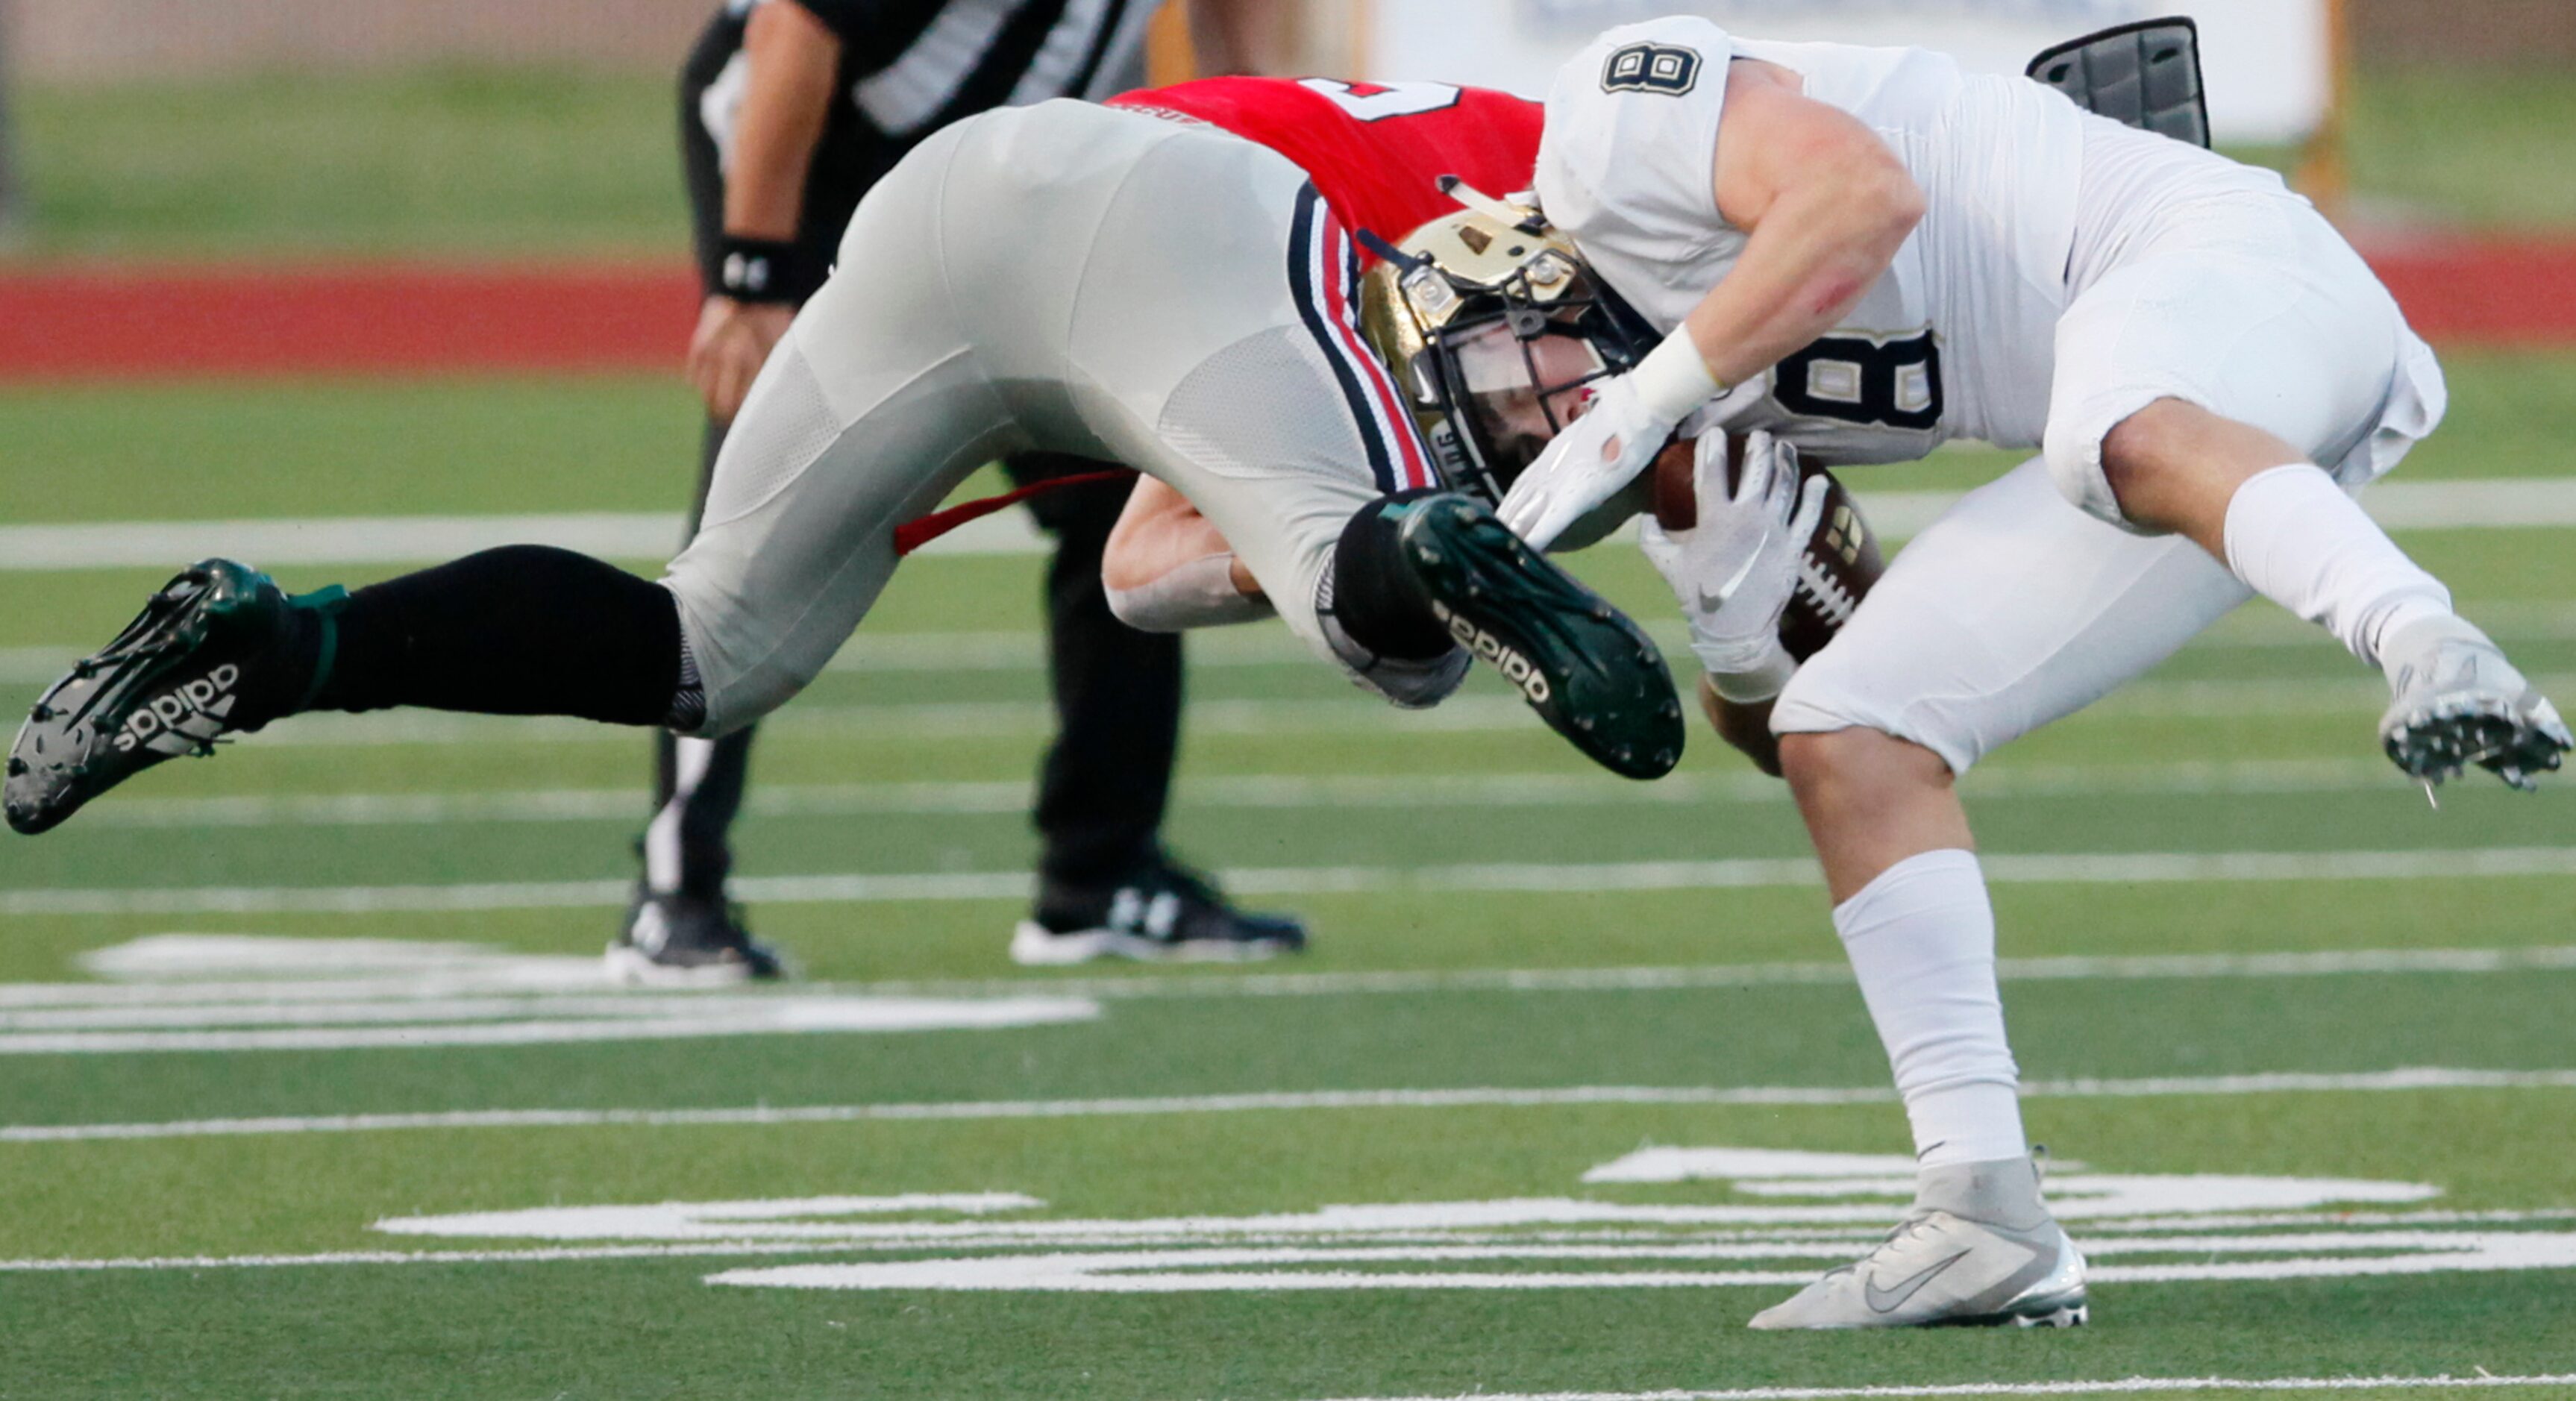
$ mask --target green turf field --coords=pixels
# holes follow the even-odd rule
[[[2373,753],[2380,685],[2296,623],[2251,609],[2124,694],[2001,755],[1966,781],[1997,887],[2010,1014],[2061,1208],[2095,1260],[2095,1327],[2068,1334],[1752,1335],[1744,1318],[1883,1230],[1905,1179],[1905,1127],[1779,790],[1701,736],[1675,778],[1642,787],[1595,774],[1484,677],[1443,710],[1404,718],[1365,701],[1267,626],[1195,640],[1190,737],[1172,830],[1185,853],[1318,928],[1309,957],[1253,970],[1018,973],[1002,957],[1033,847],[1022,809],[1046,725],[1031,555],[919,560],[841,665],[766,731],[740,858],[757,928],[801,959],[807,980],[773,994],[613,995],[595,982],[644,802],[641,736],[575,723],[419,715],[316,717],[146,776],[47,837],[0,844],[0,1397],[1440,1397],[1476,1394],[1839,1396],[1864,1388],[2238,1379],[2365,1397],[2467,1394],[2482,1372],[2521,1395],[2576,1395],[2576,1021],[2576,794],[2458,789],[2434,812]],[[616,379],[0,391],[0,518],[10,523],[669,509],[692,466],[684,391]],[[2576,357],[2453,356],[2454,420],[2404,471],[2414,481],[2567,476]],[[2406,535],[2537,674],[2576,691],[2576,529],[2451,529]],[[54,669],[119,626],[157,571],[0,569],[0,706],[23,707]],[[1650,619],[1667,608],[1634,551],[1608,546],[1583,567]],[[1995,465],[1964,455],[1863,485],[1956,486]],[[284,569],[296,588],[389,571],[388,565]]]

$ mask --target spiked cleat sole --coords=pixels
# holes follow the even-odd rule
[[[209,754],[218,736],[254,726],[234,723],[244,654],[282,632],[288,601],[269,578],[230,560],[209,560],[182,572],[149,599],[143,611],[103,650],[78,664],[39,699],[16,738],[6,767],[4,816],[14,830],[34,835],[60,824],[85,803],[144,769],[178,756]]]
[[[2564,737],[2547,724],[2532,723],[2499,696],[2490,705],[2473,699],[2411,714],[2387,724],[2382,741],[2391,761],[2412,777],[2435,784],[2460,775],[2472,764],[2489,769],[2514,788],[2536,792],[2538,774],[2559,770],[2568,747]]]
[[[2379,724],[2385,752],[2401,770],[2431,788],[2473,766],[2486,769],[2514,788],[2536,792],[2538,775],[2559,769],[2575,740],[2551,704],[2510,663],[2487,635],[2461,618],[2445,615],[2418,620],[2381,642],[2395,698]]]
[[[1642,780],[1660,777],[1676,766],[1684,744],[1683,711],[1662,655],[1638,625],[1516,536],[1488,509],[1463,495],[1427,498],[1413,506],[1399,528],[1399,540],[1441,623],[1465,650],[1503,675],[1547,724],[1598,764],[1623,776]]]
[[[1935,1320],[1929,1326],[1942,1328],[1963,1327],[2064,1328],[2088,1326],[2089,1322],[2089,1304],[2083,1292],[2079,1291],[2070,1296],[2060,1295],[2045,1299],[2015,1302],[2003,1310],[1992,1313]]]

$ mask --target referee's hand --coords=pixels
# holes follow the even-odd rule
[[[711,419],[722,425],[732,422],[760,368],[791,322],[796,308],[781,304],[745,303],[720,295],[706,298],[688,351],[686,377],[702,398]]]

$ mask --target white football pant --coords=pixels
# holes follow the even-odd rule
[[[834,276],[804,309],[759,376],[717,462],[701,529],[667,574],[706,694],[705,736],[736,730],[773,710],[811,681],[865,615],[895,567],[892,527],[933,508],[980,463],[1036,448],[1126,463],[1175,487],[1218,527],[1292,628],[1329,659],[1311,604],[1346,519],[1382,492],[1433,483],[1428,455],[1355,327],[1356,261],[1347,237],[1298,168],[1274,151],[1215,129],[1063,100],[984,114],[942,129],[868,193],[841,243]]]

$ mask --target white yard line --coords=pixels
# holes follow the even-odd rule
[[[810,983],[750,997],[1007,998],[1036,993],[1104,1000],[1325,997],[1441,993],[1590,993],[1846,984],[1852,976],[1842,961],[1652,967],[1429,970],[1321,973],[1287,972]],[[93,955],[89,965],[123,981],[0,984],[0,1024],[47,1010],[139,1008],[285,1008],[336,1003],[561,997],[598,991],[602,974],[595,960],[549,955],[503,955],[486,964],[422,965],[393,973],[291,973],[266,978],[172,965],[156,968],[140,957],[103,964]],[[2349,950],[2262,953],[2006,958],[1997,964],[2005,982],[2251,979],[2389,975],[2487,975],[2576,970],[2576,945],[2520,948]],[[264,936],[162,935],[141,942],[259,939]],[[704,1006],[709,993],[664,995],[663,1000]],[[623,1007],[655,1000],[652,994],[615,994]],[[275,939],[280,946],[329,943],[310,939]]]
[[[1530,730],[1536,723],[1518,698],[1482,694],[1459,696],[1429,710],[1401,711],[1359,696],[1299,699],[1206,699],[1190,702],[1187,722],[1192,735],[1267,736],[1310,734],[1494,733]],[[420,745],[635,743],[634,728],[559,717],[494,716],[422,710],[358,713],[312,712],[233,741],[250,748],[362,748]],[[2328,716],[2358,721],[2375,717],[2386,702],[2384,683],[2357,673],[2341,679],[2144,681],[2126,687],[2082,714],[2098,718],[2214,718]],[[1049,702],[1033,700],[872,703],[799,702],[762,722],[769,732],[807,737],[892,741],[1040,738],[1054,734],[1058,722]],[[2545,691],[2576,691],[2576,674],[2540,674],[2533,678]]]
[[[2576,875],[2576,847],[2522,847],[2395,851],[2045,854],[1986,853],[1981,860],[1988,881],[2006,884],[2129,884],[2207,881],[2402,880]],[[1801,887],[1820,883],[1815,862],[1806,858],[1551,864],[1541,863],[1228,869],[1220,874],[1227,889],[1246,896],[1379,893],[1589,893]],[[632,893],[624,880],[419,885],[28,889],[0,892],[0,917],[285,912],[349,914],[589,907],[619,904]],[[1026,898],[1030,877],[1023,871],[742,877],[732,883],[738,896],[749,903],[862,903]]]
[[[238,740],[243,745],[264,748],[363,748],[415,745],[491,745],[516,742],[556,746],[573,743],[635,744],[638,729],[559,717],[492,716],[423,710],[398,710],[360,714],[310,712]],[[1534,725],[1523,703],[1507,696],[1460,696],[1428,711],[1403,711],[1353,696],[1294,700],[1200,700],[1190,703],[1188,724],[1193,734],[1260,735],[1360,732],[1388,724],[1398,731],[1496,732]],[[848,704],[814,701],[794,704],[762,722],[768,732],[814,737],[909,741],[936,739],[984,740],[1051,736],[1058,725],[1050,702],[1034,700]]]
[[[632,1259],[814,1254],[831,1252],[838,1247],[791,1243],[728,1242],[709,1244],[674,1244],[413,1252],[388,1250],[327,1252],[311,1254],[110,1258],[0,1259],[0,1273],[68,1273],[259,1268],[349,1265],[424,1265],[502,1263],[538,1263]]]
[[[1199,808],[1274,810],[1529,808],[1786,803],[1786,786],[1760,774],[1676,775],[1644,786],[1576,774],[1504,773],[1465,775],[1260,775],[1183,779],[1175,794],[1182,805]],[[264,794],[191,798],[123,797],[84,810],[83,829],[535,823],[637,820],[649,802],[646,789],[622,787],[442,793]],[[1982,800],[2130,794],[2190,796],[2414,791],[2381,759],[2358,759],[2228,762],[2182,761],[2157,766],[1991,765],[1974,770],[1965,790]],[[745,811],[769,817],[831,817],[873,815],[1025,815],[1033,796],[1027,780],[753,785]]]
[[[871,1122],[945,1122],[1318,1111],[1560,1107],[1603,1105],[1688,1106],[1836,1106],[1891,1103],[1897,1095],[1887,1087],[1724,1087],[1588,1086],[1584,1087],[1350,1090],[1058,1100],[735,1107],[698,1109],[534,1109],[208,1119],[154,1122],[0,1126],[0,1144],[477,1129],[753,1126]],[[2336,1093],[2395,1093],[2452,1090],[2576,1090],[2576,1070],[2509,1071],[2442,1068],[2409,1068],[2374,1072],[2032,1081],[2021,1088],[2025,1098],[2114,1099]]]
[[[1048,991],[1107,999],[1338,996],[1500,991],[1517,993],[1685,990],[1730,987],[1845,984],[1853,976],[1844,961],[1820,961],[1690,966],[1151,976],[1050,979],[1042,984]],[[2096,981],[2498,973],[2576,970],[2576,945],[2532,948],[2357,950],[2246,954],[2033,957],[1999,959],[1998,972],[2004,981]],[[837,989],[854,994],[941,996],[997,996],[1034,986],[1022,979],[864,983]],[[97,987],[103,995],[168,994],[183,990],[75,984],[41,986],[49,993],[64,987]],[[0,984],[0,1007],[9,1005],[10,986]]]
[[[2242,1379],[2211,1377],[2177,1378],[2132,1377],[2117,1380],[1842,1387],[1769,1387],[1716,1390],[1663,1390],[1648,1392],[1475,1393],[1472,1401],[1873,1401],[1877,1399],[2174,1394],[2233,1390],[2267,1393],[2329,1392],[2380,1389],[2486,1389],[2576,1385],[2576,1374],[2498,1375],[2481,1373],[2469,1376],[2404,1376]],[[1377,1401],[1471,1401],[1465,1396],[1377,1398]]]
[[[51,571],[111,568],[173,568],[212,554],[240,558],[264,567],[335,564],[427,564],[507,544],[547,544],[613,559],[667,559],[683,541],[684,517],[676,512],[285,518],[169,522],[140,521],[0,526],[0,571]],[[943,554],[1018,554],[1043,552],[1049,545],[1024,513],[1010,512],[979,519],[933,543],[928,552]]]
[[[835,673],[969,673],[1039,671],[1047,665],[1045,634],[1032,630],[897,632],[871,627],[858,632],[826,668]],[[1189,661],[1194,670],[1299,666],[1312,655],[1282,628],[1258,626],[1201,631],[1189,640]],[[2333,646],[2319,630],[2275,609],[2247,609],[2230,616],[2195,641],[2194,648],[2219,650],[2328,649]],[[2481,600],[2468,607],[2469,615],[2505,643],[2576,640],[2576,609],[2555,600]],[[0,648],[0,684],[40,685],[56,678],[97,641]],[[1679,621],[1640,619],[1669,655],[1680,657],[1688,646],[1688,630]]]
[[[185,1007],[64,1009],[0,1014],[0,1056],[479,1047],[676,1040],[764,1035],[852,1034],[1011,1029],[1097,1019],[1102,1008],[1091,998],[1025,995],[990,999],[871,998],[822,995],[718,999],[694,1006],[686,999],[431,999],[353,1007],[315,1003],[202,1005]]]
[[[228,555],[266,565],[433,563],[512,542],[550,544],[611,558],[666,559],[681,542],[682,516],[671,512],[617,513],[98,522],[0,527],[0,572],[173,566],[208,555]],[[2397,529],[2479,529],[2576,526],[2576,479],[2536,478],[2380,483],[2364,495],[2363,502],[2384,524]],[[961,555],[1041,553],[1050,546],[1025,514],[1013,510],[972,522],[929,546],[932,552]],[[1957,492],[1860,492],[1859,499],[1877,532],[1895,539],[1915,534],[1957,499]]]

